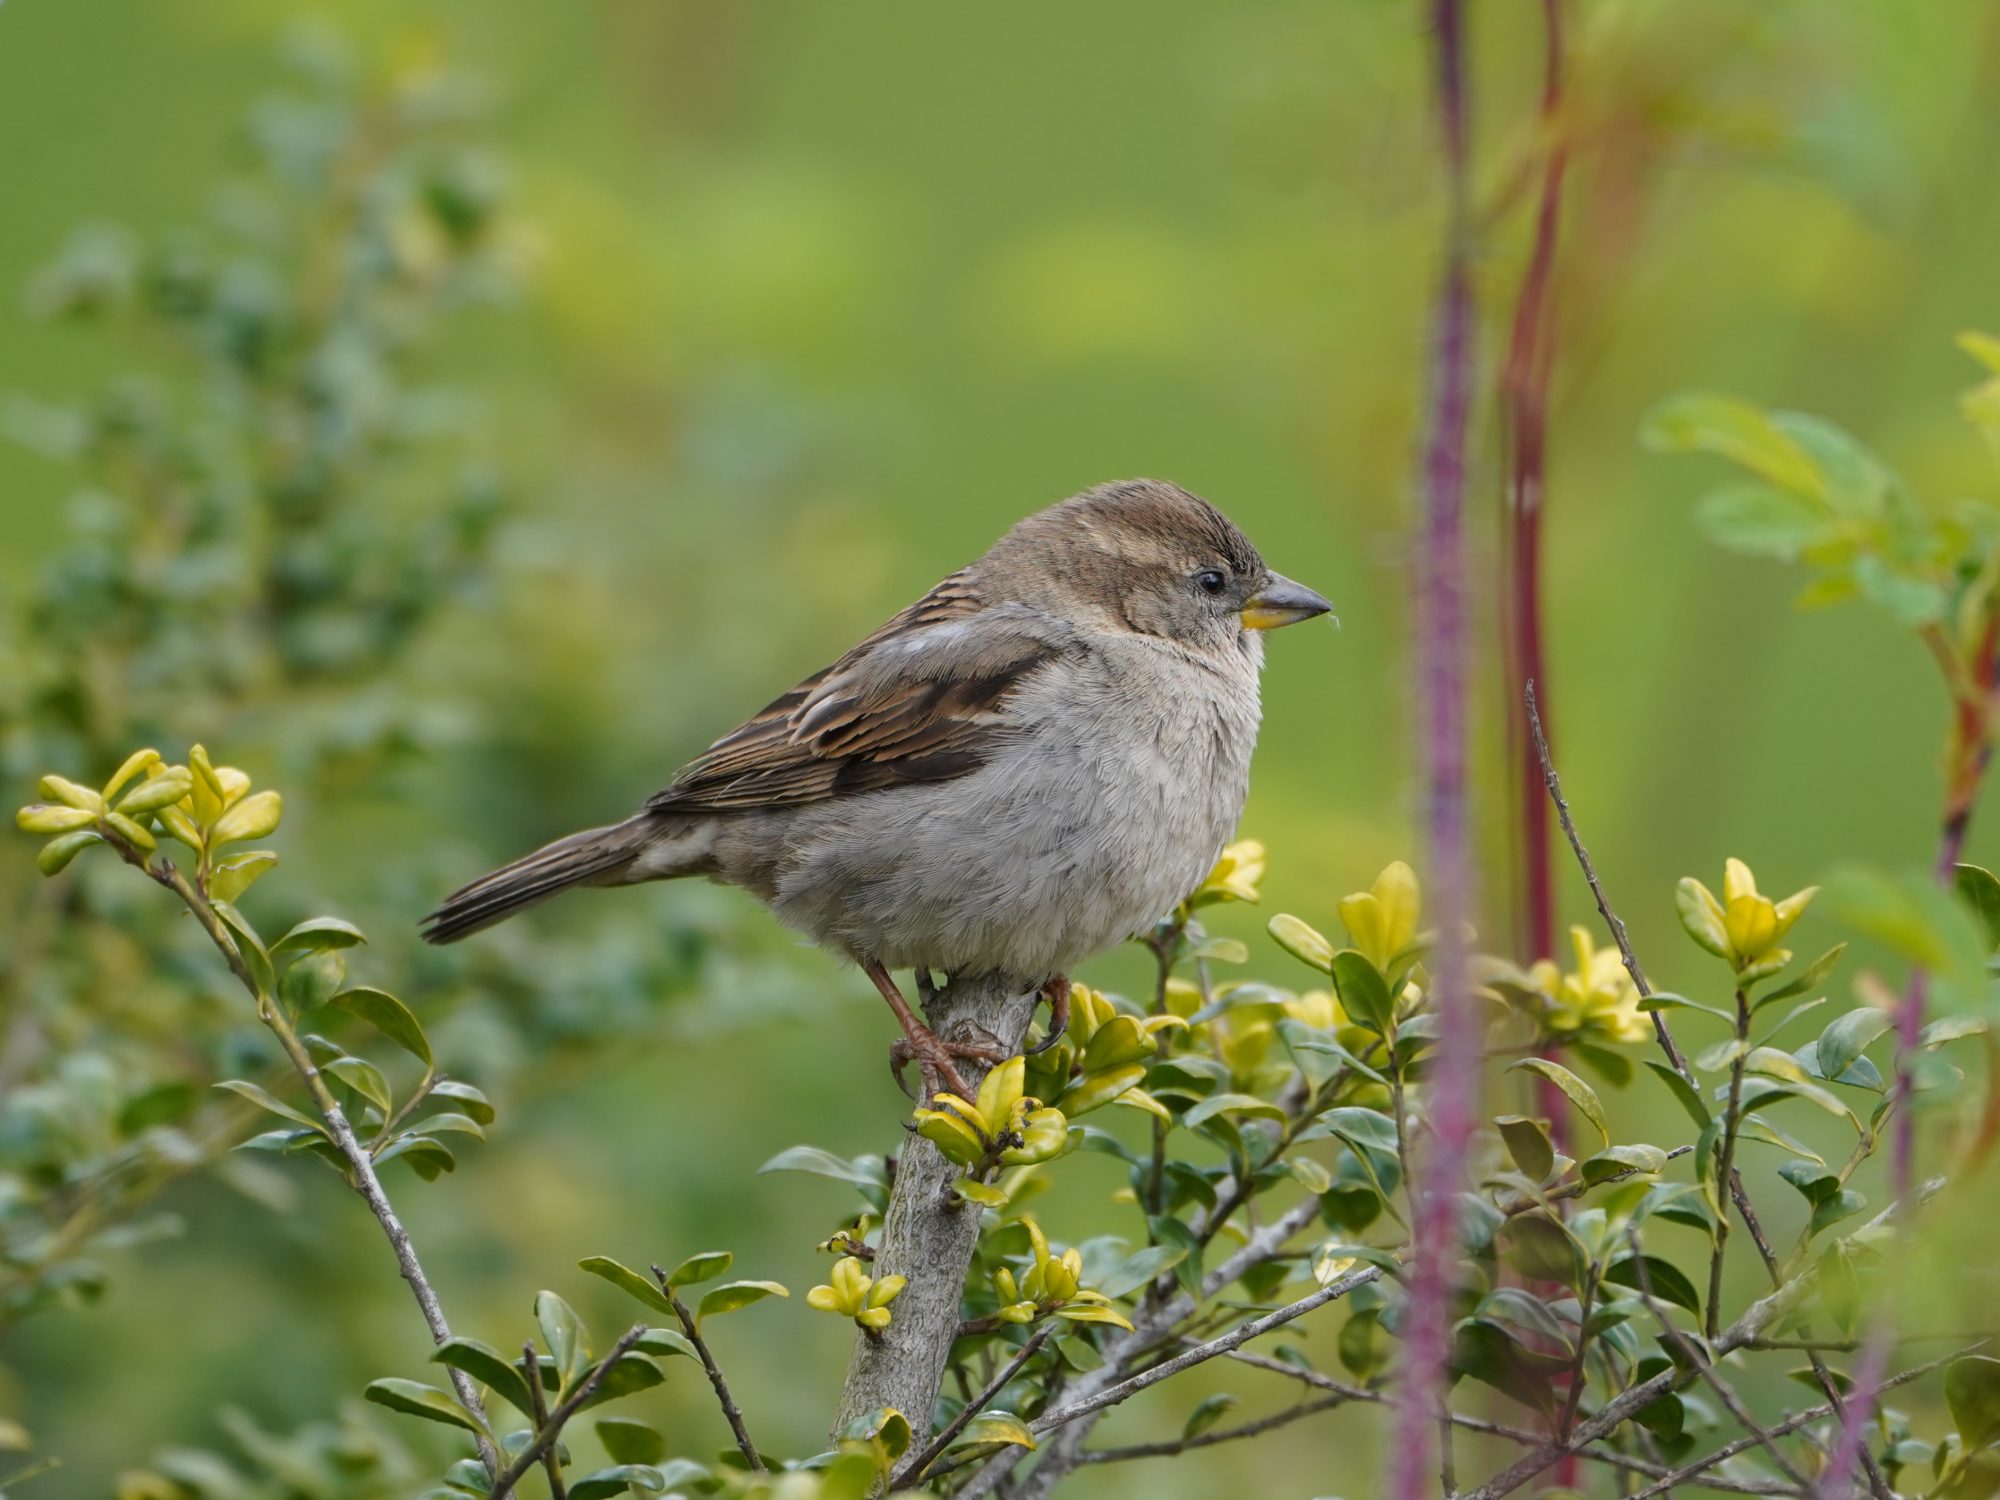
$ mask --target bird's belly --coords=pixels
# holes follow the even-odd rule
[[[1247,790],[1248,734],[1239,748],[1204,724],[1197,739],[1188,725],[1147,723],[1089,743],[1025,741],[966,777],[939,786],[888,790],[802,819],[794,856],[771,903],[779,916],[823,944],[896,967],[925,967],[951,972],[997,971],[1029,978],[1062,971],[1150,926],[1201,881],[1234,828]]]

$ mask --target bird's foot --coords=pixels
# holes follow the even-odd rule
[[[1067,975],[1057,974],[1045,982],[1039,992],[1039,998],[1050,1006],[1050,1017],[1047,1033],[1041,1041],[1026,1051],[1028,1056],[1038,1055],[1056,1044],[1065,1035],[1070,1013],[1071,983]]]
[[[946,1039],[920,1024],[890,1047],[891,1074],[905,1093],[914,1098],[903,1072],[911,1061],[918,1062],[923,1090],[921,1101],[928,1105],[937,1093],[949,1092],[969,1101],[976,1097],[976,1091],[956,1068],[956,1060],[978,1061],[993,1067],[1009,1058],[1004,1048],[987,1033],[983,1039]]]

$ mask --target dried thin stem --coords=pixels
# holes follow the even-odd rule
[[[1328,1395],[1318,1399],[1306,1401],[1259,1419],[1177,1440],[1131,1445],[1119,1448],[1087,1450],[1077,1459],[1079,1466],[1126,1462],[1149,1458],[1175,1456],[1202,1448],[1253,1437],[1347,1403],[1349,1398],[1343,1395]]]
[[[1642,998],[1654,993],[1631,944],[1625,925],[1609,902],[1589,854],[1580,837],[1552,760],[1538,710],[1535,683],[1529,682],[1524,689],[1524,704],[1543,778],[1560,823],[1597,906],[1619,950],[1623,964]],[[1782,1270],[1738,1172],[1732,1167],[1726,1180],[1730,1196],[1774,1285],[1782,1280]],[[1679,1047],[1663,1010],[1651,1013],[1657,1039],[1674,1069],[1690,1084],[1695,1084],[1693,1072]],[[1816,1350],[1808,1354],[1816,1381],[1835,1411],[1845,1414],[1849,1406],[1824,1359]],[[1864,1450],[1860,1456],[1875,1500],[1893,1500],[1893,1496],[1874,1456]]]
[[[539,1355],[534,1343],[530,1341],[523,1345],[523,1370],[533,1409],[532,1413],[537,1431],[547,1426],[550,1414],[540,1374]],[[551,1444],[542,1452],[543,1463],[550,1490],[551,1500],[567,1500],[567,1488],[562,1475],[561,1465],[555,1445]]]
[[[1037,1331],[977,1395],[967,1400],[960,1410],[917,1456],[907,1462],[888,1484],[888,1491],[894,1492],[923,1482],[929,1466],[939,1458],[959,1435],[1042,1349],[1053,1331],[1053,1325],[1046,1325]]]
[[[668,1273],[656,1264],[650,1267],[662,1292],[669,1302],[689,1342],[695,1350],[707,1376],[739,1450],[752,1471],[763,1471],[766,1467],[749,1435],[743,1414],[734,1399],[723,1373],[701,1333],[698,1320],[670,1284]]]
[[[611,1369],[648,1332],[644,1324],[638,1324],[627,1330],[606,1355],[578,1384],[568,1397],[550,1412],[546,1420],[539,1421],[533,1438],[497,1477],[490,1492],[489,1500],[507,1500],[519,1482],[549,1451],[567,1423],[593,1396]],[[538,1384],[539,1376],[531,1364],[527,1377],[531,1388]]]
[[[1732,1417],[1763,1447],[1779,1470],[1801,1489],[1809,1488],[1810,1482],[1778,1445],[1770,1432],[1759,1424],[1734,1390],[1704,1356],[1694,1342],[1683,1334],[1654,1296],[1648,1267],[1637,1234],[1628,1229],[1628,1239],[1633,1248],[1641,1297],[1669,1340],[1679,1351],[1683,1362],[1692,1367],[1711,1388]]]
[[[441,1344],[453,1337],[438,1297],[426,1277],[413,1244],[380,1181],[372,1156],[356,1135],[341,1106],[275,996],[269,995],[245,962],[235,939],[205,896],[172,861],[165,858],[149,863],[144,853],[113,832],[105,832],[106,840],[126,861],[175,894],[189,910],[253,1000],[260,1020],[274,1035],[306,1087],[327,1128],[330,1139],[345,1162],[350,1184],[378,1221],[435,1343]],[[487,1419],[476,1385],[466,1373],[453,1367],[448,1373],[458,1402],[484,1427]],[[480,1457],[490,1476],[500,1474],[500,1456],[483,1435],[476,1440]]]

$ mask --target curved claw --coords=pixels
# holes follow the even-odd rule
[[[1050,1019],[1047,1033],[1041,1041],[1026,1051],[1027,1056],[1039,1055],[1055,1045],[1065,1035],[1070,1013],[1071,983],[1066,975],[1055,975],[1041,987],[1040,998],[1046,1000],[1050,1008]]]

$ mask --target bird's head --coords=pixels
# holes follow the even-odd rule
[[[1168,482],[1142,479],[1102,484],[1023,520],[995,545],[982,566],[1016,598],[1101,627],[1161,637],[1200,649],[1255,649],[1256,633],[1329,613],[1332,605],[1315,591],[1272,571],[1242,532],[1213,505]]]

